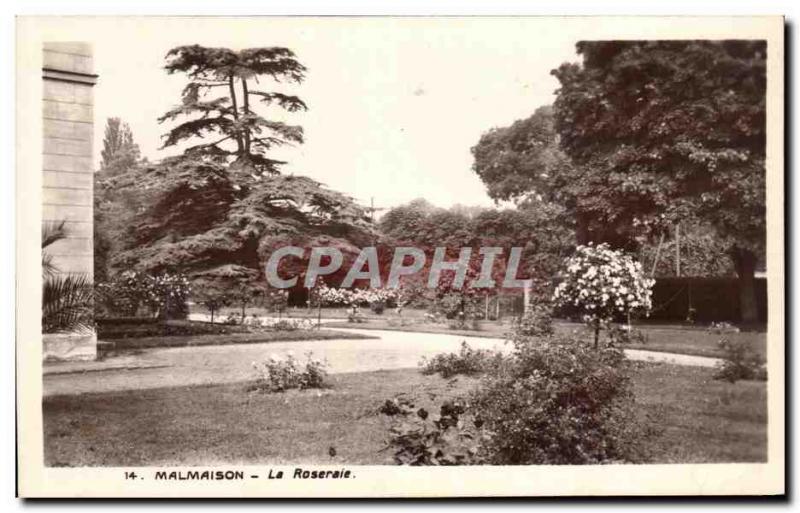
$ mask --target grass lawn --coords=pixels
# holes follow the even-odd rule
[[[331,375],[331,390],[267,394],[246,391],[247,383],[154,389],[138,391],[46,397],[43,402],[46,465],[51,466],[103,466],[253,464],[303,463],[308,464],[391,464],[391,451],[385,449],[390,419],[375,412],[385,399],[404,393],[414,398],[417,405],[432,408],[447,398],[462,394],[475,385],[476,379],[460,377],[448,381],[437,376],[423,376],[415,369]],[[711,380],[711,369],[640,363],[635,373],[636,392],[641,412],[658,414],[664,432],[650,443],[657,462],[743,462],[764,461],[766,456],[766,387],[764,382],[725,383]],[[336,457],[328,455],[331,447],[336,448]]]

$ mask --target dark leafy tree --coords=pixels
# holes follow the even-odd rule
[[[577,47],[583,64],[565,64],[553,72],[562,84],[555,104],[555,124],[561,146],[577,167],[584,169],[582,183],[589,187],[599,207],[591,210],[595,221],[618,227],[646,226],[655,232],[678,222],[702,222],[713,227],[726,246],[740,280],[742,319],[750,322],[757,318],[753,281],[754,271],[765,245],[766,45],[765,41],[648,41],[580,42]]]
[[[264,263],[273,250],[283,245],[333,245],[354,249],[372,240],[372,226],[366,212],[349,197],[307,177],[279,175],[279,161],[268,158],[268,149],[284,144],[302,142],[302,128],[268,120],[251,109],[254,100],[290,111],[305,110],[305,103],[290,94],[252,90],[252,83],[264,77],[281,82],[300,83],[306,70],[286,48],[261,48],[238,51],[185,45],[169,51],[166,69],[169,73],[184,72],[190,80],[182,94],[182,105],[162,116],[162,121],[190,118],[167,132],[165,146],[175,145],[196,137],[214,140],[186,148],[182,155],[165,159],[158,164],[143,167],[128,182],[115,184],[118,191],[141,190],[124,238],[126,246],[111,259],[113,271],[128,269],[149,273],[180,272],[190,277],[196,299],[213,301],[215,309],[228,301],[241,306],[244,295],[260,296],[265,293]],[[229,95],[210,98],[213,91],[225,91]]]

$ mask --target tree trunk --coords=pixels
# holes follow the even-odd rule
[[[243,110],[245,115],[250,115],[249,102],[249,94],[248,87],[246,79],[240,78],[243,92]],[[250,155],[251,145],[251,139],[249,131],[245,130],[243,134],[244,144],[244,149],[245,155]]]
[[[600,321],[598,320],[595,321],[594,332],[594,348],[596,351],[599,347]]]
[[[235,95],[234,78],[232,74],[228,78],[229,91],[231,96],[232,108],[232,113],[234,120],[238,121],[239,115],[236,94]],[[236,135],[237,149],[238,156],[241,157],[244,149],[244,147],[241,133],[237,131]]]
[[[741,320],[744,323],[754,323],[758,321],[758,313],[755,290],[755,276],[756,256],[752,251],[742,248],[734,247],[731,252],[732,257],[735,269],[739,279],[739,301]]]

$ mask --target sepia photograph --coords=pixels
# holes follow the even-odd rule
[[[32,496],[387,496],[780,494],[784,492],[783,18],[314,17],[22,17],[17,19],[17,231],[18,298],[17,337],[21,491]]]

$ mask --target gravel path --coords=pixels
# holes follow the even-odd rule
[[[331,373],[345,373],[416,367],[422,357],[430,357],[439,353],[457,351],[462,341],[467,341],[473,348],[510,350],[510,346],[501,339],[470,337],[456,335],[356,329],[341,330],[381,337],[377,339],[278,342],[256,344],[150,349],[136,355],[140,367],[130,365],[131,355],[116,358],[126,358],[125,365],[118,365],[114,358],[80,367],[80,371],[71,373],[46,371],[44,378],[44,395],[74,394],[163,387],[238,382],[253,378],[252,363],[274,356],[283,357],[290,353],[302,359],[307,351],[312,351],[315,357],[327,359]],[[625,350],[630,359],[683,365],[713,367],[718,359],[640,350]]]

